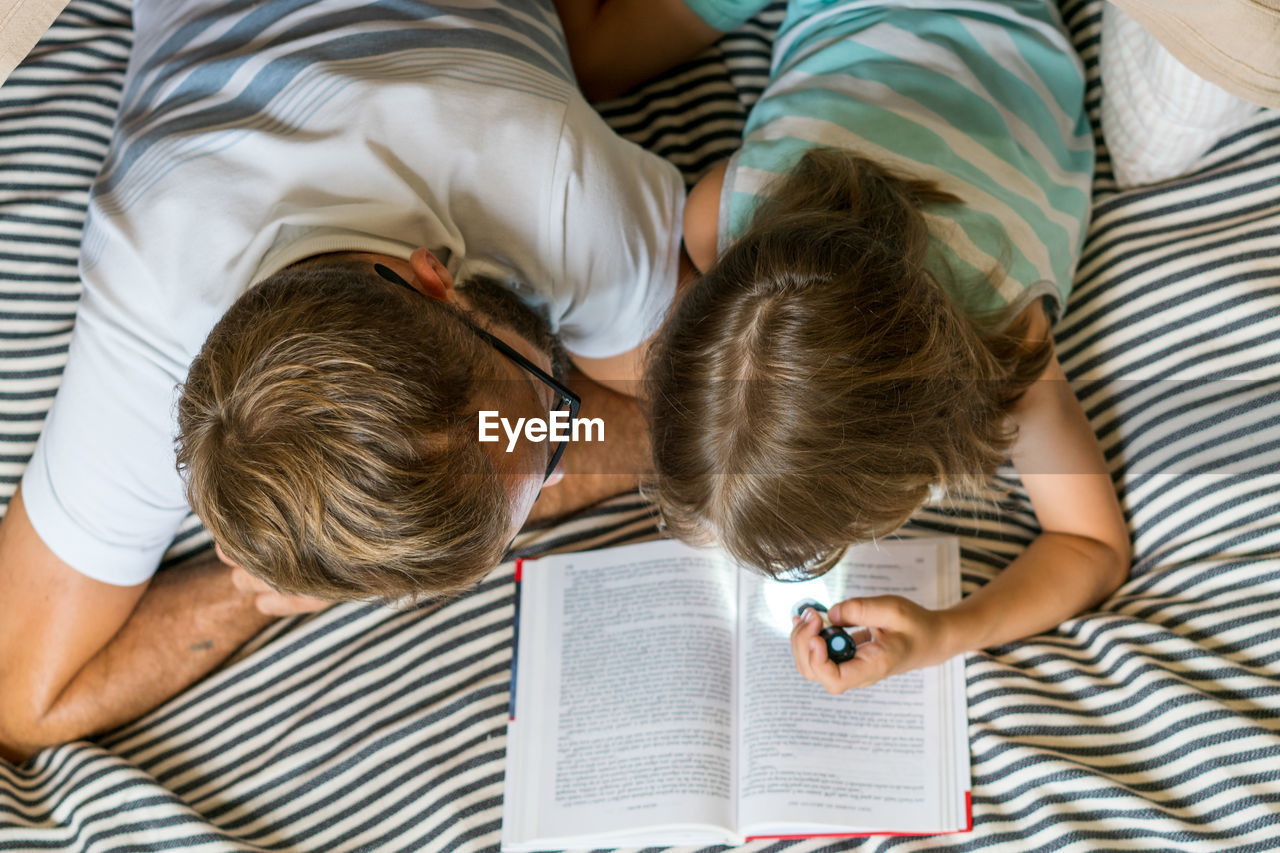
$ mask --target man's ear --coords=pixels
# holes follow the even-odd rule
[[[452,275],[433,253],[424,248],[419,248],[414,250],[410,257],[410,263],[422,291],[431,298],[443,301],[454,301],[456,297],[454,281]]]

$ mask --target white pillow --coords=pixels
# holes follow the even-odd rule
[[[1124,11],[1108,3],[1104,6],[1100,62],[1102,85],[1101,123],[1118,185],[1123,188],[1162,182],[1186,173],[1222,137],[1246,124],[1259,108],[1202,78],[1179,61]]]

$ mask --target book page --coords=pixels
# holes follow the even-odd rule
[[[939,606],[939,539],[890,541],[851,549],[843,562],[822,578],[804,583],[782,583],[752,576],[743,578],[740,606],[742,615],[740,775],[740,812],[746,835],[833,831],[925,832],[958,828],[955,802],[964,792],[956,792],[954,707],[943,691],[954,691],[954,681],[938,667],[906,673],[832,697],[820,685],[803,680],[795,669],[790,649],[791,609],[796,601],[810,597],[828,606],[854,595],[900,594],[930,608]],[[942,583],[949,602],[958,583],[958,570],[954,584]]]
[[[526,764],[535,771],[508,782],[509,796],[535,800],[536,838],[581,836],[602,839],[639,827],[716,824],[722,840],[730,832],[734,813],[732,718],[737,574],[711,554],[667,541],[611,550],[545,558],[524,564],[523,587],[537,596],[522,595],[515,735],[537,743]],[[643,834],[650,844],[686,837]],[[515,791],[520,782],[536,787],[543,780],[538,790]],[[525,609],[536,598],[544,603]]]

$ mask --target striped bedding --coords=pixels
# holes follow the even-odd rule
[[[975,828],[966,836],[757,843],[752,850],[1280,850],[1280,447],[1280,115],[1272,111],[1226,140],[1184,180],[1153,189],[1117,193],[1101,150],[1094,220],[1072,301],[1058,331],[1059,353],[1105,449],[1134,533],[1136,560],[1131,579],[1104,607],[1033,640],[967,656]],[[356,604],[276,624],[220,670],[138,722],[102,737],[46,751],[20,769],[0,764],[0,850],[495,850],[498,841],[511,641],[512,573],[508,563],[463,599],[404,612]],[[74,0],[28,61],[0,90],[0,481],[7,497],[19,479],[59,379],[78,293],[75,260],[88,186],[104,153],[130,44],[129,8],[116,0]],[[782,15],[776,6],[703,57],[637,95],[606,105],[607,119],[628,136],[672,158],[692,179],[732,148],[748,106],[766,81],[769,34]],[[1033,537],[1034,517],[1012,471],[1003,470],[984,499],[924,509],[904,533],[947,531],[962,536],[965,588],[981,585]],[[558,526],[526,531],[514,546],[518,554],[603,546],[657,535],[650,509],[639,497],[626,494]],[[1090,111],[1096,119],[1100,89],[1095,75],[1101,2],[1066,0],[1062,10],[1090,70]],[[208,546],[193,520],[177,540],[167,565]]]

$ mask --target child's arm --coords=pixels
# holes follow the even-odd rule
[[[681,0],[554,0],[562,22],[574,71],[585,95],[593,101],[617,96],[656,75],[692,57],[718,39],[722,33],[706,23]]]
[[[799,621],[792,633],[792,646],[798,670],[809,680],[819,681],[832,693],[872,683],[893,674],[942,662],[957,654],[1021,639],[1048,630],[1105,599],[1127,579],[1130,562],[1129,534],[1097,440],[1055,357],[1039,380],[1030,387],[1011,413],[1019,431],[1012,453],[1043,531],[1019,557],[994,579],[953,607],[933,612],[894,595],[848,600],[830,608],[831,623],[875,628],[876,642],[859,647],[856,658],[838,666],[828,660],[824,644],[817,640],[818,620]]]

